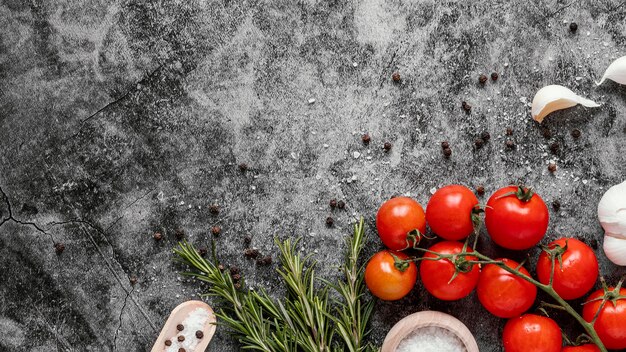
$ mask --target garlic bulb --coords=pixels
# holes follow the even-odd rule
[[[623,182],[608,189],[601,199],[598,205],[598,218],[605,232],[604,242],[603,246],[605,253],[610,260],[618,265],[626,265],[626,181]]]
[[[596,82],[597,86],[601,85],[606,79],[614,80],[613,81],[620,84],[626,84],[626,55],[615,60],[606,70],[600,82]]]
[[[535,94],[532,103],[531,112],[533,119],[541,123],[547,115],[554,111],[571,107],[580,104],[587,107],[599,107],[600,105],[590,100],[577,95],[568,88],[558,85],[550,85],[542,88]]]
[[[618,265],[622,266],[626,266],[626,239],[622,238],[614,237],[611,233],[606,233],[604,238],[604,242],[603,247],[605,254],[609,260]]]

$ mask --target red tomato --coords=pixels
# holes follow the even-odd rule
[[[477,288],[478,299],[485,308],[494,315],[501,318],[511,318],[519,316],[530,308],[533,304],[535,300],[537,292],[536,286],[529,282],[521,278],[514,275],[494,264],[489,264],[482,268]],[[529,277],[529,272],[523,267],[519,267],[519,263],[509,259],[497,259],[504,262],[507,267],[514,268],[519,268],[520,272]]]
[[[604,304],[594,324],[594,327],[601,340],[607,349],[626,349],[626,298],[620,298],[616,300],[614,305],[610,300]],[[590,302],[585,304],[583,310],[583,317],[587,322],[591,322],[602,304],[602,300]],[[587,299],[587,301],[603,297],[604,291],[601,289],[592,293]],[[620,288],[619,292],[619,296],[626,296],[626,288]],[[614,290],[614,288],[609,288],[609,290]]]
[[[563,298],[567,300],[580,298],[592,289],[596,282],[599,272],[597,259],[592,249],[581,241],[573,238],[562,238],[550,243],[548,246],[551,250],[558,246],[564,249],[567,243],[567,248],[561,255],[562,265],[556,259],[554,269],[553,286],[554,290]],[[544,284],[548,284],[550,280],[551,270],[551,260],[549,255],[543,250],[539,257],[536,268],[538,279]]]
[[[401,250],[412,247],[417,244],[412,239],[407,239],[407,234],[416,230],[422,235],[426,232],[426,223],[424,210],[420,204],[411,198],[405,197],[395,197],[385,202],[378,211],[376,219],[376,224],[379,236],[387,248],[394,250]]]
[[[417,279],[417,267],[413,262],[409,262],[407,267],[403,272],[395,267],[395,261],[392,253],[400,259],[408,259],[407,255],[400,252],[393,252],[384,250],[375,254],[369,261],[366,267],[364,276],[367,287],[373,295],[383,300],[396,300],[400,299],[408,294],[414,286]]]
[[[504,327],[503,336],[504,352],[561,352],[562,340],[561,330],[557,324],[552,319],[542,316],[531,314],[526,314],[519,317],[513,318],[508,321]]]
[[[585,345],[575,346],[567,346],[562,348],[561,352],[600,352],[600,349],[594,344],[583,344]]]
[[[427,205],[426,214],[426,221],[434,233],[447,240],[460,240],[469,236],[474,231],[474,225],[472,219],[472,212],[478,201],[473,192],[465,186],[457,185],[448,185],[436,191],[430,199]]]
[[[488,201],[485,211],[485,225],[489,234],[494,242],[500,246],[508,249],[519,250],[530,248],[538,243],[542,239],[546,232],[548,225],[549,215],[547,207],[541,198],[536,194],[525,188],[521,192],[519,187],[515,186],[509,186],[500,189],[493,194]],[[516,194],[505,195],[512,192]]]
[[[480,271],[479,266],[475,264],[468,268],[468,272],[459,272],[457,276],[449,283],[455,272],[455,265],[450,259],[441,259],[436,261],[432,260],[422,260],[420,266],[420,275],[425,288],[434,296],[442,300],[457,300],[469,295],[476,286],[478,281]],[[462,252],[463,243],[452,241],[444,241],[431,246],[429,250],[442,254],[454,254]],[[457,263],[463,265],[461,262],[465,260],[476,260],[478,258],[471,256],[457,258]],[[431,253],[425,253],[424,258],[436,258],[437,256]],[[473,251],[468,246],[466,252]]]

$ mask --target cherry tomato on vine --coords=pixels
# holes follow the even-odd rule
[[[503,333],[504,352],[560,352],[562,345],[562,337],[561,330],[555,321],[547,317],[531,314],[527,314],[511,319],[505,325]]]
[[[367,263],[364,276],[366,285],[373,295],[383,300],[396,300],[400,299],[408,294],[414,286],[417,279],[417,268],[414,262],[405,262],[403,270],[395,265],[396,261],[394,255],[401,260],[408,259],[407,255],[401,252],[395,252],[384,250],[375,254]]]
[[[478,259],[473,256],[459,256],[455,258],[454,262],[449,259],[431,260],[422,260],[420,264],[420,276],[425,288],[434,296],[442,300],[457,300],[469,295],[476,286],[478,281],[480,271],[478,265],[468,263],[468,261],[474,261]],[[463,243],[452,241],[444,241],[436,244],[429,248],[429,250],[440,254],[454,254],[461,253],[463,249]],[[425,253],[423,258],[437,258],[437,255],[430,253]],[[472,252],[471,248],[467,247],[465,252]],[[456,272],[458,267],[458,274],[452,279]]]
[[[396,197],[384,202],[378,211],[376,218],[376,225],[379,236],[387,248],[394,250],[402,250],[412,247],[418,243],[420,238],[426,231],[426,222],[424,210],[418,202],[408,197]]]
[[[485,225],[492,240],[500,246],[508,249],[521,250],[530,248],[538,243],[545,235],[548,225],[549,215],[547,207],[541,197],[528,188],[513,186],[509,186],[500,189],[493,194],[488,201],[485,211]]]
[[[561,352],[600,352],[600,349],[594,344],[582,344],[584,345],[574,346],[567,346],[562,348]]]
[[[511,318],[519,316],[530,308],[536,299],[537,289],[535,285],[509,272],[494,264],[489,264],[482,267],[477,287],[477,295],[479,300],[485,309],[495,316],[502,318]],[[530,277],[529,272],[515,261],[508,259],[496,259],[504,262],[506,266],[514,269],[517,268],[523,274]]]
[[[437,190],[430,199],[427,205],[426,212],[426,220],[432,231],[439,236],[447,240],[460,240],[469,236],[474,231],[474,225],[473,216],[475,216],[474,208],[478,205],[478,200],[472,191],[466,187],[461,185],[449,185]]]
[[[596,282],[599,272],[597,259],[592,249],[584,243],[574,238],[562,238],[551,242],[548,246],[549,253],[544,250],[540,255],[536,267],[537,275],[541,283],[545,284],[549,284],[552,267],[552,262],[551,257],[554,256],[555,260],[553,283],[553,288],[562,298],[567,300],[580,298],[592,289]]]
[[[626,288],[621,288],[617,290],[614,288],[608,288],[607,301],[603,304],[602,298],[605,296],[605,291],[601,289],[594,292],[587,298],[587,303],[584,304],[583,311],[583,317],[587,322],[591,322],[599,311],[595,322],[594,327],[600,339],[607,349],[626,349]]]

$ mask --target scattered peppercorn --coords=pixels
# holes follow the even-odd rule
[[[242,285],[240,284],[242,283],[238,282],[234,284],[235,289],[240,289]]]
[[[557,168],[556,164],[554,163],[549,163],[548,168],[548,170],[552,173],[556,172]]]
[[[569,28],[572,33],[576,32],[578,28],[578,27],[577,23],[573,22],[571,24],[570,22]]]
[[[484,186],[480,185],[476,187],[476,191],[479,196],[480,196],[484,195],[485,191],[485,190]]]
[[[221,272],[222,271],[225,269],[223,265],[224,264],[218,264],[218,268]]]
[[[175,238],[180,241],[181,240],[184,238],[185,234],[184,230],[179,228],[175,230]]]
[[[179,342],[183,342],[185,339],[186,338],[182,335],[179,335],[177,338],[177,339]]]
[[[443,151],[444,156],[447,158],[449,158],[451,156],[452,152],[450,148],[445,148]]]
[[[442,143],[441,141],[441,145],[442,149],[445,149],[449,148],[449,143],[447,141],[443,141]]]
[[[221,233],[221,227],[217,226],[213,226],[211,229],[211,231],[212,235],[217,236]]]
[[[572,130],[571,133],[572,137],[576,139],[580,137],[581,135],[581,134],[580,130],[576,129]]]
[[[233,266],[229,268],[229,271],[231,275],[234,275],[240,273],[240,269],[236,266]]]
[[[247,258],[251,258],[254,259],[258,257],[259,253],[258,249],[254,248],[248,248],[244,250],[244,254]]]
[[[179,348],[178,352],[185,352],[187,351],[183,348]]]
[[[327,217],[325,222],[328,227],[332,227],[334,222],[333,218],[331,217]]]
[[[257,265],[265,266],[266,265],[270,265],[272,262],[272,257],[269,255],[267,255],[262,258],[258,258],[257,261]]]
[[[553,154],[557,154],[559,150],[559,144],[555,142],[550,145],[550,149]]]
[[[490,133],[488,131],[484,131],[481,133],[481,137],[486,143],[489,139],[490,141]]]
[[[62,254],[65,249],[65,245],[62,243],[55,243],[54,246],[56,254],[58,255]]]
[[[472,109],[471,105],[464,101],[462,103],[462,107],[467,114],[469,114],[471,111],[471,107]]]
[[[506,147],[509,149],[513,149],[515,147],[515,143],[511,140],[507,140],[505,143]]]
[[[177,330],[179,331],[183,331],[184,329],[184,325],[180,324],[177,325]]]
[[[198,339],[202,339],[204,336],[203,332],[199,330],[198,329],[195,334]]]
[[[205,247],[201,247],[198,249],[198,253],[201,257],[205,257],[208,252],[208,249]]]
[[[596,250],[598,247],[598,243],[597,239],[593,238],[589,240],[589,244],[592,249]]]
[[[552,203],[552,206],[555,211],[558,211],[560,209],[561,205],[561,204],[558,200],[554,200]]]
[[[165,343],[166,346],[171,346],[172,343],[171,340],[166,340]]]
[[[484,84],[485,84],[488,79],[486,75],[482,74],[479,77],[479,83]]]
[[[243,163],[241,163],[240,165],[239,163],[239,167],[238,165],[240,171],[244,172],[248,170],[248,168],[247,164]]]
[[[513,134],[513,129],[509,127],[507,127],[506,130],[506,135],[510,135],[509,136]]]
[[[232,279],[235,281],[237,281],[241,280],[241,274],[234,274],[233,276],[232,274]]]
[[[401,81],[401,77],[399,73],[398,72],[394,72],[392,75],[392,79],[395,83],[399,83]]]
[[[483,148],[482,147],[484,143],[484,140],[481,138],[476,138],[474,142],[475,145],[477,149]]]
[[[153,235],[154,240],[159,241],[161,240],[163,236],[162,235],[160,232],[155,232]]]
[[[391,150],[392,146],[393,145],[389,142],[385,142],[383,146],[384,150],[387,151]]]
[[[247,246],[251,244],[252,240],[251,236],[247,235],[244,238],[244,244]]]
[[[497,81],[497,80],[499,77],[498,73],[496,72],[492,72],[491,74],[491,78],[493,81]]]
[[[345,203],[343,200],[339,200],[341,201],[338,201],[337,205],[339,209],[344,209],[346,204]]]
[[[549,139],[552,137],[552,134],[550,130],[546,128],[544,128],[542,132],[542,133],[544,137],[544,138]]]
[[[329,203],[329,205],[332,209],[336,208],[337,204],[337,203],[336,199],[331,199]]]
[[[209,208],[209,212],[214,215],[217,215],[219,212],[219,207],[216,205],[210,205]]]
[[[369,134],[365,133],[366,134],[363,134],[361,138],[363,143],[367,145],[368,144],[369,144],[371,140],[371,136],[370,138]]]

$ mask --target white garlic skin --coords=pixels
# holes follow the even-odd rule
[[[617,83],[622,84],[626,84],[626,55],[617,59],[612,63],[609,66],[606,70],[600,82],[597,82],[596,85],[601,85],[607,78]]]
[[[612,236],[612,234],[609,233],[605,234],[603,247],[605,254],[610,261],[617,265],[622,266],[626,266],[626,239]]]
[[[598,218],[604,230],[612,236],[626,239],[626,181],[614,186],[613,186],[607,190],[601,199],[598,205]]]

